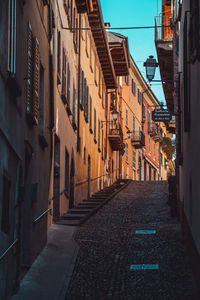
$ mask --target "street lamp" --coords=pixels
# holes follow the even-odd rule
[[[115,108],[111,113],[112,115],[112,117],[114,121],[115,123],[118,117],[118,113],[119,114],[117,110]]]
[[[149,82],[152,81],[155,75],[155,71],[157,66],[158,68],[158,63],[155,61],[157,60],[152,57],[154,56],[149,56],[149,57],[146,61],[145,63],[144,61],[144,65],[146,69],[146,76]]]

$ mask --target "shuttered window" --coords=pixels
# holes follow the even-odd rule
[[[69,115],[71,115],[71,77],[70,66],[68,62],[67,71],[67,110]]]
[[[84,98],[83,100],[84,94],[84,72],[85,71],[81,70],[80,75],[80,109],[83,110],[84,108]]]
[[[10,74],[15,75],[16,71],[16,0],[8,0],[8,61],[7,65],[8,71]]]
[[[76,104],[76,89],[74,83],[73,86],[73,105],[72,116],[72,120],[73,128],[76,129],[77,127],[76,120],[77,122],[77,117],[76,113],[77,115]]]
[[[89,111],[90,109],[89,120],[90,132],[93,133],[92,126],[92,98],[90,95],[90,107]]]
[[[132,132],[133,130],[132,137],[134,141],[135,139],[135,117],[133,114],[132,121]]]
[[[104,150],[104,142],[103,144],[104,138],[104,133],[102,128],[101,137],[101,157],[103,161],[104,157],[104,152],[103,154]]]
[[[138,87],[138,101],[140,105],[142,102],[142,94],[140,90],[139,89]]]
[[[96,110],[94,107],[94,142],[97,143],[96,136]]]
[[[95,84],[97,84],[96,77],[96,66],[97,68],[96,63],[96,59],[97,61],[96,57],[96,53],[95,52],[94,61],[94,76]]]
[[[104,85],[102,81],[102,106],[104,109]]]
[[[101,70],[99,66],[99,84],[98,91],[100,98],[101,96],[101,88],[102,90],[101,81]]]
[[[91,71],[93,71],[92,64],[92,57],[93,59],[92,55],[92,51],[93,53],[92,48],[92,37],[90,34],[90,65]]]
[[[133,78],[132,81],[132,92],[135,96],[136,94],[136,84]]]
[[[61,82],[61,35],[60,31],[58,31],[57,36],[57,84],[60,84]]]
[[[98,149],[99,153],[101,151],[100,142],[101,144],[100,130],[100,121],[98,118]]]
[[[126,162],[128,165],[128,143],[126,141],[125,155],[126,153]]]
[[[149,110],[148,112],[148,133],[152,132],[151,131],[151,114]]]
[[[136,169],[136,153],[134,149],[132,152],[132,168],[135,169]]]
[[[125,81],[128,86],[129,84],[129,75],[125,76]]]
[[[84,93],[85,91],[84,102],[84,116],[87,123],[88,121],[88,111],[89,95],[89,87],[87,86],[87,82],[85,78],[85,82],[86,82]]]
[[[128,108],[126,106],[126,126],[128,129]]]
[[[64,47],[63,46],[62,65],[62,84],[61,93],[61,97],[64,103],[67,103],[67,94],[66,79],[66,74],[67,76],[66,71],[67,62],[66,55],[66,51]]]
[[[30,23],[28,25],[27,47],[27,75],[26,96],[26,112],[29,123],[30,122],[35,125],[38,124],[39,101],[39,71],[40,67],[39,54],[39,43],[36,37],[33,37],[32,31]]]

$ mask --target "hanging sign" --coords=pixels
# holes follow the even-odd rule
[[[170,122],[172,119],[172,114],[169,110],[165,109],[154,109],[156,110],[152,111],[152,120],[155,122]]]

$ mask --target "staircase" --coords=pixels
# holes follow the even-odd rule
[[[92,196],[89,200],[85,200],[80,203],[75,207],[71,209],[66,213],[60,217],[60,219],[55,223],[58,224],[63,225],[78,226],[82,225],[85,221],[95,213],[104,205],[116,195],[116,194],[127,186],[131,180],[117,180],[113,185],[95,193]]]

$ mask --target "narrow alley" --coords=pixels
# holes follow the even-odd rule
[[[131,182],[128,186],[77,230],[75,236],[75,240],[78,244],[80,248],[70,283],[66,295],[66,300],[81,300],[85,299],[102,300],[110,299],[119,300],[129,299],[146,300],[173,300],[177,299],[186,300],[197,300],[198,296],[195,293],[195,286],[191,269],[183,244],[181,230],[176,218],[172,218],[170,214],[170,209],[167,204],[168,198],[168,187],[167,182]]]

